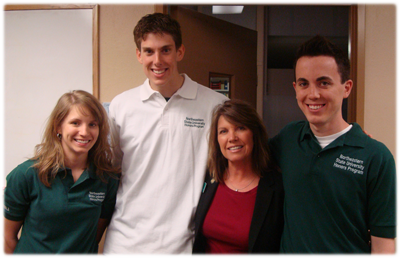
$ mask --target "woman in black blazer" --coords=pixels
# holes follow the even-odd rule
[[[281,174],[276,166],[271,161],[267,144],[268,138],[265,128],[255,109],[246,103],[235,100],[229,100],[215,108],[210,131],[208,161],[208,170],[195,217],[195,238],[193,253],[278,253],[283,226],[283,204],[284,194]]]

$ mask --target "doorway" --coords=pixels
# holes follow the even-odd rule
[[[318,34],[325,37],[340,47],[349,56],[349,24],[350,6],[314,5],[272,5],[264,7],[265,32],[264,43],[265,56],[264,69],[265,83],[263,97],[263,120],[270,137],[274,136],[286,125],[290,122],[306,119],[304,115],[298,106],[292,84],[294,77],[293,62],[297,48],[304,42]],[[342,112],[344,118],[347,122],[347,111],[348,103],[346,98],[343,103]]]
[[[243,4],[247,7],[252,7],[257,8],[257,15],[261,7],[265,16],[263,20],[267,21],[277,16],[276,14],[281,8],[286,8],[285,14],[289,17],[297,17],[304,14],[295,10],[297,8],[310,9],[328,7],[332,9],[343,8],[347,10],[345,15],[347,19],[338,19],[342,14],[334,13],[328,17],[317,12],[317,16],[323,20],[329,18],[337,18],[333,24],[338,25],[343,23],[347,30],[344,41],[339,39],[341,45],[345,41],[345,49],[349,51],[352,67],[351,76],[356,84],[348,101],[348,108],[344,112],[344,116],[347,117],[347,121],[352,122],[356,121],[362,124],[363,120],[363,99],[359,97],[359,104],[357,96],[359,86],[357,82],[357,40],[358,36],[357,15],[360,12],[357,4],[363,1],[347,0],[337,3],[322,0],[318,1],[286,1],[282,2],[266,1],[252,1],[250,6],[247,2],[233,1],[217,1],[213,2],[197,1],[173,1],[165,0],[160,4],[161,1],[156,0],[156,5],[166,12],[169,10],[175,10],[181,3],[195,5],[203,10],[207,8],[206,4],[220,4],[224,5],[231,4]],[[270,66],[265,65],[272,60],[273,55],[269,54],[263,61],[265,64],[262,72],[265,76],[262,82],[258,84],[257,97],[257,110],[261,113],[266,121],[266,116],[273,117],[264,111],[265,96],[270,96],[275,94],[268,79],[273,79],[277,76],[272,75],[268,76]],[[285,40],[280,35],[269,35],[270,29],[266,28],[264,34],[264,38],[267,43],[266,50],[273,49],[273,45],[287,46],[280,41]],[[276,112],[277,121],[282,121],[282,124],[286,124],[285,116]],[[318,33],[325,36],[336,43],[335,41],[338,38],[334,35],[324,35],[324,33]],[[297,41],[301,43],[310,37],[302,35],[296,35],[304,38]],[[293,116],[294,112],[290,111],[283,112]],[[292,110],[299,110],[296,103]],[[288,23],[283,23],[281,18],[281,24],[287,27]],[[267,124],[277,124],[274,122],[268,121]],[[277,6],[283,2],[286,6]],[[274,129],[269,129],[269,132],[273,133]],[[293,90],[290,85],[290,91],[294,94]],[[321,31],[331,31],[325,28]],[[292,38],[291,42],[295,42],[296,40]],[[360,71],[358,76],[362,78],[361,74]],[[279,51],[273,51],[273,53],[279,53]],[[286,119],[294,119],[290,116]],[[287,7],[292,11],[287,11]],[[298,33],[298,29],[293,31]],[[269,104],[273,103],[269,99]],[[281,107],[278,111],[282,111]],[[281,58],[281,61],[286,58]],[[260,64],[258,59],[257,64]],[[294,96],[292,99],[295,101]]]

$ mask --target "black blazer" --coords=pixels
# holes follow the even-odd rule
[[[269,171],[260,179],[257,191],[256,200],[251,223],[249,235],[249,253],[279,253],[281,235],[282,235],[284,219],[283,214],[283,209],[284,193],[281,173],[276,171]],[[206,185],[200,198],[195,217],[195,239],[193,249],[193,253],[205,253],[206,245],[206,240],[202,232],[202,228],[204,220],[212,202],[218,186],[218,182],[211,183],[211,178],[208,171],[205,180]]]

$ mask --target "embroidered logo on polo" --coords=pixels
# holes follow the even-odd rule
[[[353,173],[363,175],[364,171],[364,165],[363,167],[364,161],[354,158],[340,154],[341,155],[337,158],[336,159],[333,165],[333,167],[348,171]]]
[[[105,198],[105,193],[103,192],[91,192],[90,190],[89,195],[90,201],[101,202],[103,202]]]
[[[184,126],[189,127],[193,127],[198,128],[200,129],[205,127],[205,120],[200,118],[198,119],[186,117],[186,119],[184,121]]]

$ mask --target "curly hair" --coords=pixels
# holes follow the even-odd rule
[[[226,169],[228,168],[228,161],[222,154],[218,141],[218,122],[220,117],[222,116],[230,123],[239,126],[244,126],[250,129],[253,134],[253,140],[254,144],[252,154],[253,169],[258,176],[262,177],[264,173],[272,169],[277,169],[270,157],[270,151],[268,145],[268,137],[265,126],[254,108],[245,102],[238,100],[228,100],[214,108],[210,130],[207,167],[212,178],[216,181],[223,182]]]
[[[91,94],[85,91],[79,90],[75,90],[61,96],[47,121],[47,124],[43,135],[41,144],[36,145],[34,155],[31,159],[38,161],[32,166],[38,170],[39,178],[44,185],[50,187],[52,181],[60,169],[65,169],[64,159],[65,157],[61,142],[57,134],[57,130],[65,118],[68,114],[72,107],[78,107],[81,111],[88,110],[98,123],[99,129],[99,135],[97,140],[93,147],[89,150],[88,157],[88,162],[92,164],[96,167],[96,174],[101,180],[106,181],[105,174],[115,178],[120,171],[120,167],[112,167],[112,160],[113,156],[108,139],[109,129],[108,116],[102,104]]]
[[[175,43],[176,50],[180,48],[182,44],[182,37],[180,25],[177,21],[170,17],[169,15],[160,13],[155,13],[153,14],[149,14],[141,18],[135,27],[133,33],[135,42],[138,49],[141,50],[141,42],[146,39],[146,37],[149,33],[160,34],[167,34],[171,35]]]

